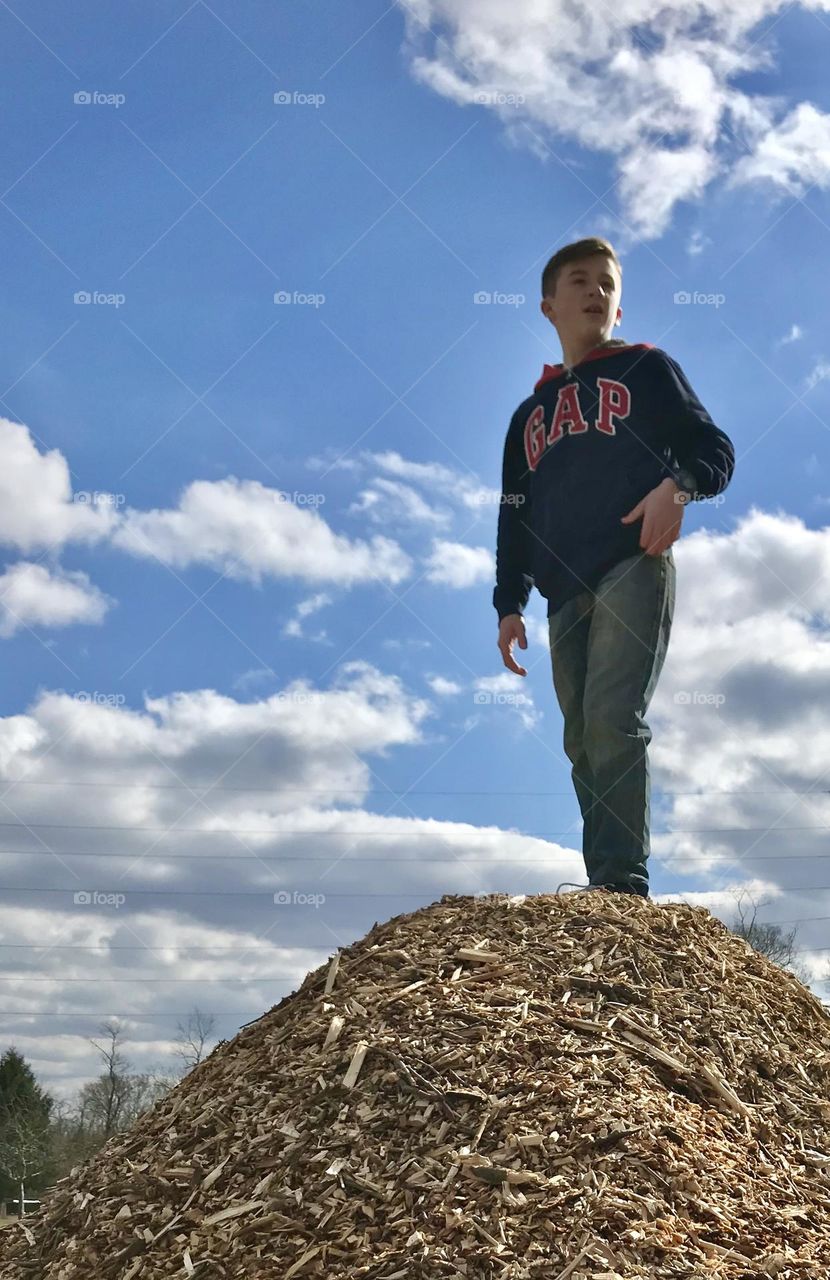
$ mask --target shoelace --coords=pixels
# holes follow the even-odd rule
[[[563,887],[572,887],[581,891],[586,891],[590,889],[608,889],[609,891],[616,892],[615,885],[607,884],[594,885],[590,884],[586,886],[577,884],[573,882],[563,882],[558,887],[556,892],[559,893]]]

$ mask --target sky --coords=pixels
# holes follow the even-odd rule
[[[562,348],[539,307],[541,267],[559,247],[589,234],[609,237],[623,261],[623,320],[614,335],[667,350],[737,451],[734,476],[721,500],[688,507],[676,546],[677,596],[669,653],[651,705],[651,896],[707,908],[729,923],[739,903],[797,935],[798,959],[823,1000],[830,956],[830,528],[830,356],[824,307],[830,232],[830,4],[732,0],[646,8],[631,0],[579,10],[558,0],[365,0],[359,5],[167,0],[85,6],[1,3],[0,172],[4,257],[0,367],[0,1047],[16,1046],[54,1097],[66,1100],[101,1068],[92,1040],[114,1018],[134,1070],[169,1068],[178,1026],[198,1006],[227,1040],[377,923],[455,894],[550,894],[563,882],[585,884],[579,817],[552,679],[544,599],[534,590],[527,609],[526,680],[503,668],[492,601],[502,453],[509,418]]]

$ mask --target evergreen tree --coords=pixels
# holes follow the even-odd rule
[[[22,1198],[35,1196],[47,1185],[49,1170],[49,1129],[53,1100],[39,1086],[30,1067],[13,1046],[5,1051],[0,1059],[0,1200],[19,1199],[18,1213],[23,1213]]]

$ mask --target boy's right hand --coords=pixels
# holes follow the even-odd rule
[[[525,628],[522,615],[514,614],[502,618],[499,625],[498,647],[501,653],[505,667],[523,677],[527,675],[527,670],[516,663],[512,654],[513,642],[518,641],[520,648],[527,649],[527,642]]]

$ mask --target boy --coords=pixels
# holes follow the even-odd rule
[[[735,458],[731,439],[714,424],[677,363],[658,347],[611,337],[621,318],[622,267],[609,241],[591,237],[566,246],[553,255],[543,271],[541,311],[557,330],[564,364],[545,366],[533,392],[514,412],[505,441],[494,600],[499,620],[498,645],[506,668],[524,677],[528,672],[513,660],[513,644],[528,647],[522,614],[534,584],[548,603],[549,640],[555,692],[564,718],[564,747],[583,820],[583,852],[589,886],[649,896],[650,779],[647,748],[652,736],[645,715],[667,652],[675,600],[675,568],[671,545],[679,535],[685,501],[720,495],[732,478]]]

